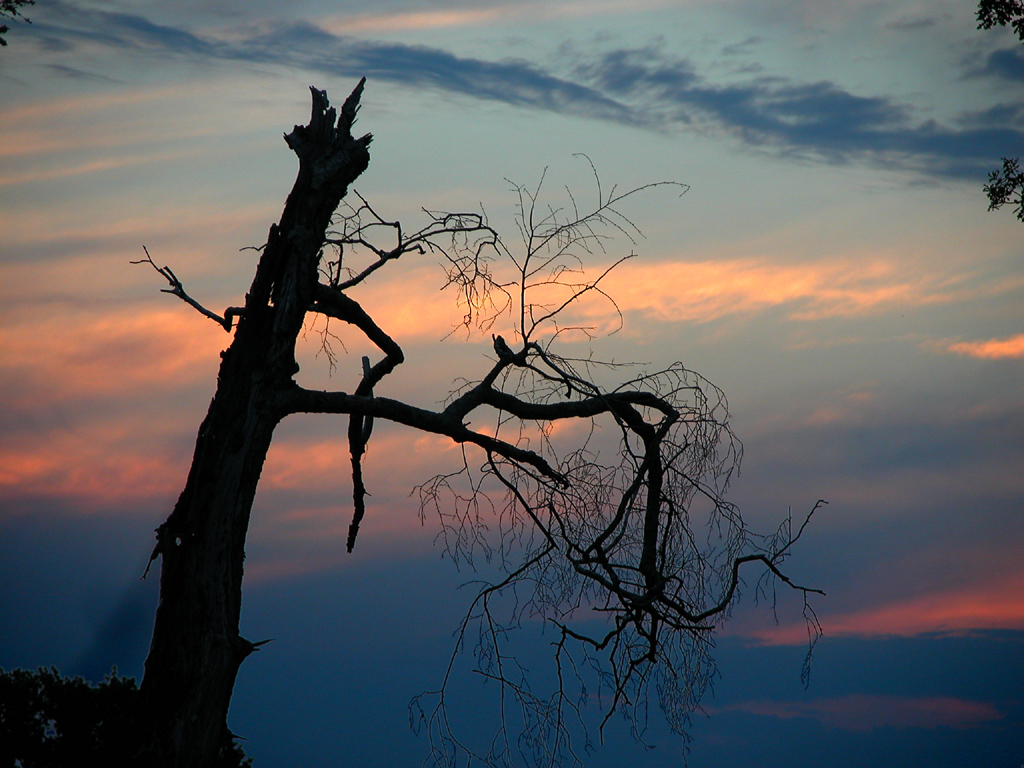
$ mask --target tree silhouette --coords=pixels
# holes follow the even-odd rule
[[[1024,221],[1024,172],[1020,170],[1018,158],[1003,158],[1002,159],[1003,166],[1001,170],[990,172],[988,183],[983,188],[989,199],[989,210],[996,210],[1007,204],[1015,206],[1015,215],[1019,220]]]
[[[119,677],[116,667],[97,684],[89,684],[81,677],[64,677],[53,667],[31,671],[18,669],[6,671],[0,668],[0,765],[24,768],[65,768],[72,765],[102,765],[109,768],[125,765],[131,742],[132,715],[137,705],[138,689],[134,678]],[[234,750],[224,754],[217,768],[243,768],[252,764],[236,744]]]
[[[21,7],[35,5],[35,0],[0,0],[0,17],[5,17],[11,19],[15,19],[20,18],[26,22],[30,21],[20,11]],[[0,26],[0,46],[6,46],[7,42],[3,36],[9,31],[9,27],[5,23]]]
[[[983,188],[989,200],[989,210],[996,210],[1008,203],[1016,206],[1015,214],[1019,220],[1024,221],[1024,176],[1019,167],[1019,160],[1015,158],[1002,157],[1003,168],[990,173],[987,185]],[[977,12],[978,28],[987,30],[995,26],[1011,26],[1021,42],[1024,42],[1024,3],[1020,0],[980,0]]]
[[[989,29],[995,26],[1011,26],[1021,41],[1024,42],[1024,3],[1020,0],[980,0],[976,16],[979,23],[978,29]]]
[[[226,716],[237,669],[256,646],[238,632],[245,539],[255,490],[276,424],[294,412],[347,415],[354,511],[346,546],[354,548],[365,512],[364,455],[375,422],[382,419],[450,439],[464,448],[462,464],[418,487],[423,513],[438,513],[448,550],[456,559],[496,553],[505,575],[482,588],[463,621],[459,649],[474,628],[478,672],[498,682],[505,702],[518,708],[517,724],[505,719],[491,744],[481,751],[461,740],[447,719],[448,684],[413,701],[414,720],[430,732],[435,764],[476,758],[487,764],[510,764],[517,754],[541,765],[575,759],[570,722],[580,705],[569,689],[580,680],[581,663],[597,669],[606,700],[605,716],[637,707],[653,685],[672,726],[680,729],[709,680],[711,635],[736,599],[745,566],[759,565],[758,578],[782,582],[802,593],[812,631],[817,625],[805,599],[812,590],[793,584],[780,568],[807,521],[794,530],[788,519],[773,536],[755,537],[724,493],[742,452],[729,426],[726,398],[712,383],[678,363],[652,372],[560,355],[559,342],[566,333],[588,329],[571,318],[571,309],[594,296],[615,305],[602,287],[606,275],[632,253],[593,275],[585,265],[614,236],[632,239],[640,233],[618,209],[623,200],[661,185],[605,192],[595,174],[597,201],[591,206],[544,207],[536,189],[516,185],[519,244],[505,242],[482,213],[427,212],[427,225],[411,233],[358,196],[342,205],[351,183],[368,167],[371,136],[351,134],[364,80],[336,113],[325,92],[312,89],[312,118],[284,137],[299,159],[298,175],[279,223],[272,226],[244,304],[217,315],[193,300],[171,270],[144,258],[169,281],[167,291],[185,300],[234,334],[222,357],[217,390],[199,432],[186,486],[168,519],[159,527],[152,559],[161,558],[160,599],[140,693],[139,749],[149,766],[212,767],[233,745]],[[401,347],[349,291],[389,267],[421,254],[440,258],[468,326],[507,332],[492,336],[494,356],[477,377],[467,371],[441,409],[427,410],[380,393],[387,376],[405,360]],[[309,314],[354,327],[381,351],[376,362],[364,357],[362,375],[351,392],[310,390],[297,383],[296,341]],[[559,671],[554,692],[536,693],[504,645],[507,632],[528,614],[542,617],[556,632],[554,659]],[[582,441],[569,445],[553,431],[558,423],[587,424]],[[514,594],[512,608],[501,614],[502,598]],[[506,722],[524,731],[517,739]]]

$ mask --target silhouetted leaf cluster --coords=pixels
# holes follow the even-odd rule
[[[81,677],[63,677],[54,666],[36,671],[18,669],[0,672],[0,768],[65,768],[69,766],[93,764],[110,768],[132,764],[135,732],[133,718],[137,705],[138,689],[134,678],[119,676],[115,667],[98,685],[92,685]],[[243,768],[252,764],[237,744],[223,756],[219,768]]]
[[[996,210],[1008,203],[1016,205],[1016,217],[1024,222],[1024,174],[1020,171],[1018,159],[1003,157],[1003,170],[990,172],[989,183],[983,188],[990,201],[989,210]],[[1011,26],[1020,40],[1024,43],[1024,0],[980,0],[977,15],[978,29],[989,29],[995,26]]]
[[[984,190],[990,201],[989,210],[996,210],[1006,204],[1014,204],[1016,217],[1024,222],[1024,173],[1020,168],[1018,158],[1002,158],[1003,166],[1002,170],[990,172],[989,184],[985,185]]]
[[[0,16],[6,17],[11,19],[20,18],[27,22],[31,21],[22,15],[18,8],[35,4],[35,0],[0,0]],[[0,25],[0,46],[6,46],[7,42],[3,37],[9,30],[8,25]]]
[[[1022,42],[1024,42],[1024,0],[980,0],[977,13],[977,19],[979,23],[978,29],[989,29],[995,26],[1011,26]]]

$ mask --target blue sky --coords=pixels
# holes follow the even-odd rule
[[[253,252],[279,214],[296,166],[280,135],[308,117],[309,84],[340,99],[367,76],[359,127],[374,134],[370,168],[355,187],[379,208],[413,226],[421,209],[485,209],[498,228],[512,233],[510,181],[534,186],[547,167],[545,191],[556,203],[567,184],[582,201],[594,194],[585,152],[608,188],[669,179],[690,185],[685,196],[657,189],[625,209],[646,237],[614,246],[639,253],[608,279],[624,320],[614,335],[566,341],[573,350],[656,365],[679,359],[726,391],[745,462],[730,494],[760,531],[827,499],[790,563],[796,577],[829,593],[814,604],[824,628],[807,690],[799,682],[807,642],[798,604],[781,594],[776,612],[749,593],[717,644],[720,675],[690,729],[691,766],[1019,766],[1024,760],[1021,647],[1024,642],[1024,327],[1024,226],[1007,211],[989,213],[981,187],[1001,156],[1024,155],[1024,48],[1007,30],[977,31],[971,3],[878,1],[426,2],[266,2],[38,2],[0,52],[0,294],[0,635],[0,667],[49,665],[95,677],[110,667],[140,673],[155,599],[153,580],[139,581],[153,538],[185,479],[194,436],[214,387],[225,332],[161,293],[152,271],[128,264],[146,247],[209,307],[239,304],[255,265]],[[427,745],[408,730],[407,702],[438,683],[472,578],[441,557],[435,520],[420,521],[411,488],[458,458],[442,441],[378,427],[366,461],[371,507],[354,554],[343,552],[349,516],[344,430],[330,418],[296,418],[280,427],[263,477],[249,540],[243,635],[276,638],[242,666],[230,721],[258,766],[414,763]],[[435,263],[423,260],[365,287],[359,297],[407,351],[389,394],[428,406],[445,398],[455,376],[484,370],[489,333],[446,335],[460,315]],[[678,765],[681,744],[652,711],[644,750],[617,724],[587,765]],[[352,338],[332,374],[310,328],[302,362],[306,383],[350,387],[364,349]],[[606,304],[581,306],[577,318],[605,332],[617,328]],[[492,692],[465,683],[465,718],[482,717]]]

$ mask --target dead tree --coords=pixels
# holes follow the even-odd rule
[[[556,663],[568,664],[570,645],[604,661],[609,713],[631,706],[655,678],[670,716],[694,707],[707,674],[705,661],[710,633],[734,602],[744,566],[760,563],[761,573],[795,587],[779,568],[802,527],[760,541],[749,533],[737,510],[722,498],[741,451],[728,425],[725,398],[712,384],[678,364],[661,371],[635,373],[614,386],[602,386],[601,376],[621,369],[557,354],[560,335],[574,329],[570,310],[588,297],[605,297],[601,281],[615,264],[594,278],[585,271],[584,258],[603,249],[606,237],[638,233],[616,206],[640,190],[597,192],[597,203],[582,212],[573,199],[566,209],[541,208],[535,193],[517,185],[522,248],[508,247],[482,214],[428,212],[428,225],[410,234],[359,197],[336,214],[349,187],[368,165],[370,137],[351,134],[363,86],[362,80],[337,114],[324,92],[313,89],[311,121],[284,136],[299,160],[299,172],[279,223],[272,226],[244,304],[217,316],[192,299],[172,271],[145,259],[169,281],[168,289],[234,333],[222,358],[216,393],[201,425],[187,482],[169,518],[159,527],[152,559],[161,559],[160,600],[140,695],[141,758],[146,765],[198,768],[217,765],[233,744],[226,717],[237,670],[257,645],[239,636],[244,547],[252,503],[275,426],[291,413],[347,414],[354,507],[347,548],[354,547],[364,511],[363,456],[376,419],[447,437],[463,446],[464,464],[420,486],[422,509],[439,511],[452,555],[469,558],[478,547],[497,547],[506,557],[507,577],[482,589],[462,628],[483,621],[482,643],[495,645],[480,672],[496,679],[524,709],[527,737],[538,763],[573,756],[564,715],[576,709],[563,688],[544,700],[506,671],[491,603],[515,584],[532,584],[531,597],[512,612],[512,623],[529,611],[543,615],[558,631]],[[440,410],[424,409],[381,394],[380,383],[405,359],[399,343],[348,292],[400,258],[421,254],[440,256],[470,327],[512,318],[511,337],[493,336],[494,357],[478,380],[465,380]],[[307,390],[297,383],[296,343],[309,313],[356,328],[381,351],[375,363],[364,357],[362,375],[351,392]],[[446,725],[443,689],[414,705],[432,734],[436,760],[473,754]],[[586,419],[593,425],[584,443],[567,448],[551,435],[552,424]],[[504,729],[479,759],[493,763],[511,760],[513,749]],[[488,541],[479,509],[489,502],[502,520],[497,542]],[[599,633],[574,621],[584,613],[605,618]],[[495,263],[512,265],[509,280],[495,272]],[[699,515],[713,535],[697,531]]]

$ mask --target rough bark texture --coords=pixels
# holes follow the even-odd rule
[[[279,396],[292,386],[297,367],[293,350],[307,310],[314,301],[324,231],[350,183],[368,167],[370,135],[355,140],[350,133],[363,85],[361,81],[338,114],[329,106],[326,93],[312,89],[313,107],[309,125],[297,127],[284,138],[299,158],[299,171],[279,224],[272,226],[231,345],[222,355],[217,390],[199,431],[187,483],[170,517],[159,527],[154,557],[161,557],[160,597],[152,641],[141,689],[140,730],[143,765],[203,768],[216,765],[232,746],[226,718],[238,667],[255,646],[239,635],[244,546],[251,507],[275,426],[284,415]]]

